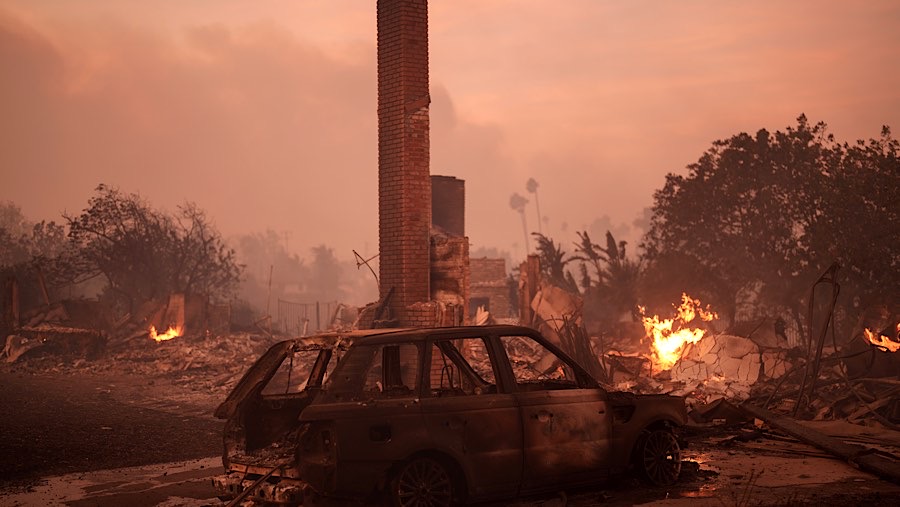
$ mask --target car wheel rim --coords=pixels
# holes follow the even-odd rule
[[[680,447],[674,435],[667,431],[654,431],[648,435],[643,448],[643,466],[646,476],[653,484],[661,486],[670,485],[678,479],[681,467],[681,458]]]
[[[398,506],[407,507],[442,507],[451,505],[452,495],[452,482],[449,474],[443,465],[431,459],[417,459],[404,467],[398,478],[396,490]]]

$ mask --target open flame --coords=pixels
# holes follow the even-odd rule
[[[656,315],[648,318],[645,314],[645,307],[639,307],[647,337],[652,339],[652,351],[655,362],[660,371],[669,369],[680,359],[682,351],[687,344],[697,343],[706,334],[704,329],[687,327],[687,324],[698,318],[703,321],[708,322],[718,318],[717,314],[709,310],[709,306],[703,307],[698,299],[694,299],[683,292],[681,305],[676,308],[676,316],[668,319],[661,319]]]
[[[895,341],[883,334],[869,330],[867,327],[864,331],[864,337],[867,342],[886,352],[897,352],[900,348],[900,341]],[[900,340],[900,322],[897,325],[897,339]]]
[[[159,334],[156,329],[152,324],[149,329],[149,337],[157,342],[169,340],[181,336],[183,331],[181,327],[176,327],[170,326],[166,332]]]

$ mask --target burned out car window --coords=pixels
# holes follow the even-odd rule
[[[469,395],[482,394],[488,392],[496,392],[496,379],[482,339],[469,339],[447,340],[437,341],[432,344],[430,358],[431,362],[428,376],[431,397],[436,397],[452,395]]]
[[[458,340],[460,344],[459,348],[464,358],[480,378],[490,384],[496,385],[496,377],[490,357],[484,340],[480,338]]]
[[[574,371],[565,361],[543,345],[532,338],[527,336],[501,336],[500,340],[509,359],[518,386],[527,388],[529,390],[552,389],[573,389],[578,388],[578,382]]]
[[[418,370],[420,358],[420,346],[412,343],[358,346],[351,349],[324,386],[325,394],[323,398],[324,402],[356,401],[383,398],[392,398],[417,395],[419,387],[418,382]]]
[[[401,344],[376,347],[376,353],[369,365],[363,390],[366,396],[375,398],[404,396],[412,394],[418,391],[417,375],[419,360],[418,346],[411,344]]]
[[[320,382],[318,378],[310,378],[322,355],[329,354],[331,351],[321,350],[297,350],[290,353],[285,357],[273,376],[261,391],[261,395],[267,396],[293,394],[303,392],[309,385],[318,386]],[[338,361],[331,361],[331,368]]]

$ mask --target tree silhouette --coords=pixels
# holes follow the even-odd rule
[[[552,239],[539,233],[531,233],[537,239],[537,253],[540,258],[540,263],[543,274],[549,282],[559,287],[574,293],[579,293],[578,286],[572,274],[566,270],[566,265],[576,259],[572,258],[567,258],[560,245],[556,245]]]
[[[617,242],[610,231],[606,232],[606,246],[593,243],[587,231],[577,233],[580,241],[575,244],[576,252],[572,259],[582,261],[582,284],[585,288],[585,295],[591,301],[593,306],[602,305],[606,311],[594,313],[605,315],[606,319],[615,321],[624,313],[634,313],[638,303],[638,294],[642,273],[641,262],[627,258],[625,241]],[[593,278],[588,270],[586,265],[593,269]],[[606,322],[610,327],[614,322]]]
[[[538,197],[537,190],[539,186],[538,182],[534,178],[530,178],[526,183],[526,190],[534,195],[537,217],[538,229],[538,233],[542,233],[542,215],[541,215]]]
[[[796,126],[772,133],[761,129],[753,136],[743,133],[713,143],[712,147],[689,167],[687,176],[669,174],[663,187],[655,193],[652,222],[642,245],[649,272],[648,277],[673,292],[683,290],[711,301],[734,319],[738,301],[749,291],[756,292],[765,305],[790,310],[798,326],[802,326],[808,288],[833,261],[842,264],[842,307],[838,314],[850,324],[866,305],[883,304],[897,308],[900,255],[895,243],[900,234],[900,210],[895,199],[900,193],[900,163],[897,144],[886,127],[879,138],[850,145],[836,143],[824,123],[810,124],[805,116],[798,117]]]
[[[513,193],[509,201],[511,209],[519,213],[522,221],[524,241],[525,239],[526,254],[530,254],[530,249],[529,245],[527,224],[525,214],[525,207],[529,200],[517,193]]]
[[[224,297],[231,294],[239,281],[242,268],[236,261],[234,251],[227,247],[216,229],[196,205],[187,203],[179,207],[177,215],[169,215],[152,208],[136,194],[124,194],[115,188],[99,185],[87,208],[78,216],[65,216],[69,227],[69,251],[58,259],[60,272],[68,274],[72,281],[101,276],[107,281],[107,298],[124,312],[130,311],[136,303],[167,296],[172,292],[201,293]]]

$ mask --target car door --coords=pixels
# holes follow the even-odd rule
[[[418,343],[399,342],[374,345],[358,345],[349,350],[341,369],[332,375],[328,390],[321,403],[314,403],[304,414],[307,420],[327,420],[333,425],[334,439],[323,433],[322,440],[334,441],[336,465],[333,490],[353,494],[363,494],[370,490],[375,478],[383,478],[394,463],[401,461],[428,444],[428,436],[424,426],[419,404],[420,390],[419,373],[423,347]]]
[[[515,494],[521,481],[523,464],[521,419],[515,396],[498,384],[495,368],[496,360],[488,351],[485,342],[480,336],[463,339],[436,339],[429,342],[426,356],[424,382],[428,385],[421,400],[421,411],[435,448],[453,457],[463,469],[470,494],[475,497],[486,497]]]
[[[499,342],[508,359],[515,383],[515,397],[519,406],[523,435],[524,466],[523,471],[522,492],[597,481],[607,474],[610,451],[610,419],[607,414],[606,393],[592,382],[586,382],[586,373],[569,359],[553,351],[546,341],[530,336],[499,336]]]

